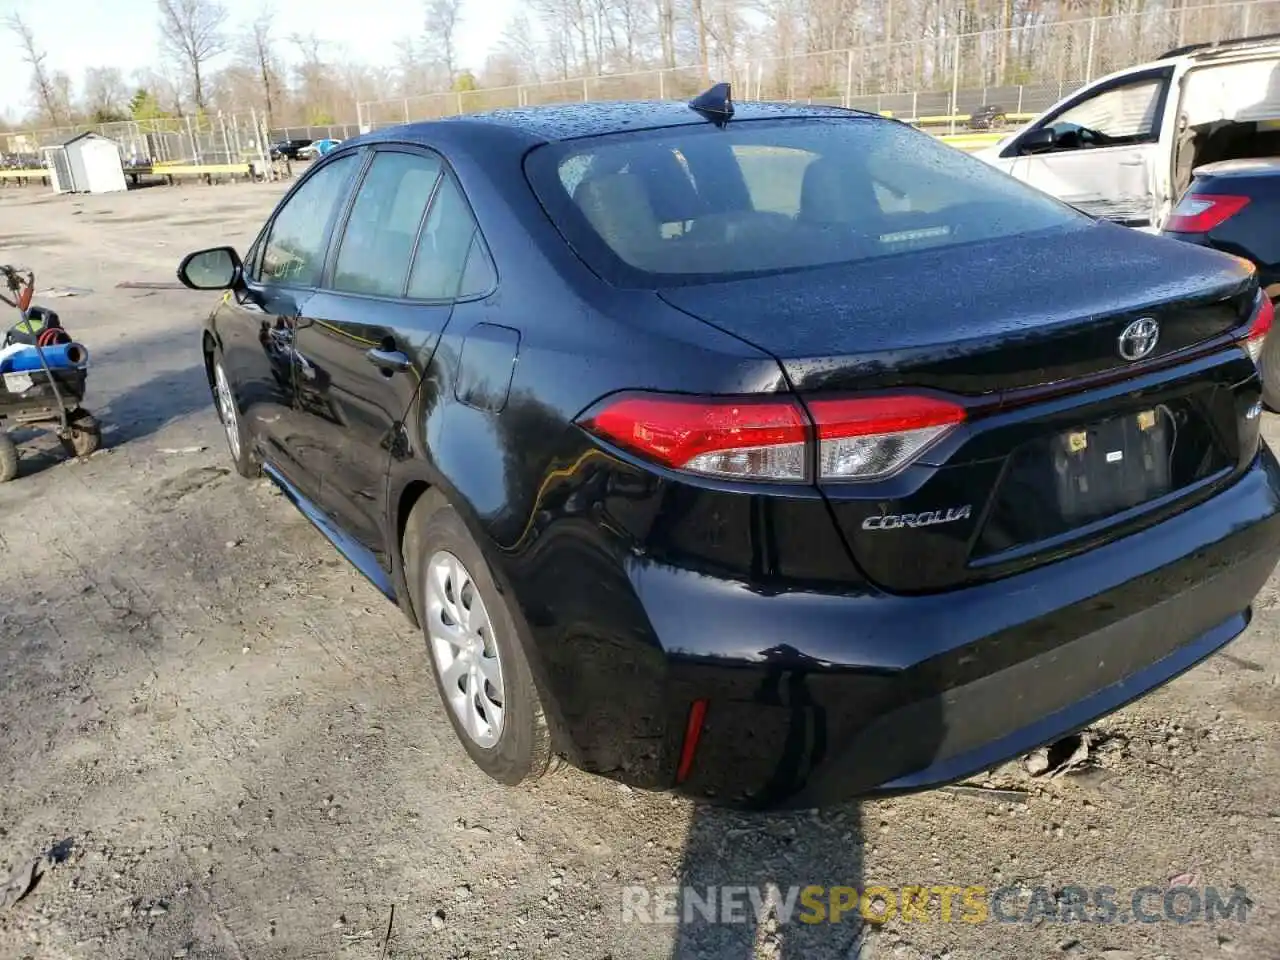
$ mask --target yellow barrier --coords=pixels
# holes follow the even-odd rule
[[[49,169],[0,169],[0,179],[32,179],[47,178],[51,175]]]
[[[957,114],[955,115],[942,115],[924,116],[908,119],[904,118],[903,122],[919,126],[948,124],[952,122],[961,123],[967,123],[973,116],[969,114]],[[1040,114],[1024,113],[1004,113],[1006,120],[1013,122],[1027,122],[1035,119]]]
[[[160,176],[194,176],[217,175],[247,175],[251,172],[249,163],[231,164],[192,165],[167,163],[154,165],[152,169],[152,174]]]

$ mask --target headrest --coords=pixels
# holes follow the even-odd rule
[[[809,164],[804,173],[798,219],[813,223],[829,223],[854,224],[878,218],[881,212],[870,180],[853,164],[841,162],[832,157],[819,157]]]
[[[661,239],[661,228],[650,203],[642,181],[637,175],[629,173],[616,173],[586,179],[580,183],[574,193],[574,200],[594,229],[619,256],[635,265],[635,259]]]

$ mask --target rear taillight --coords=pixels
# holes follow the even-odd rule
[[[1272,328],[1274,320],[1274,306],[1269,296],[1263,291],[1259,289],[1257,302],[1253,316],[1246,330],[1243,341],[1246,350],[1257,365],[1268,333]]]
[[[606,440],[667,467],[718,477],[789,482],[806,481],[806,446],[809,430],[801,407],[790,399],[736,399],[626,394],[607,401],[580,422],[583,427]]]
[[[614,396],[587,413],[579,422],[584,429],[617,446],[669,468],[729,479],[788,482],[808,482],[816,466],[818,479],[828,481],[864,481],[884,478],[903,469],[967,417],[963,406],[935,397],[907,395],[808,400],[808,412],[793,398],[708,398],[630,393]]]
[[[1250,201],[1248,197],[1231,195],[1197,194],[1190,193],[1184,196],[1172,213],[1164,229],[1170,231],[1184,233],[1205,233],[1217,227],[1246,207]]]

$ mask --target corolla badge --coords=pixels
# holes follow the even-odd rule
[[[1118,340],[1118,352],[1123,359],[1130,361],[1140,360],[1152,353],[1158,343],[1160,331],[1158,322],[1153,317],[1142,317],[1130,323],[1120,334]]]
[[[924,511],[919,513],[896,515],[879,515],[866,518],[861,525],[863,530],[886,530],[906,528],[914,528],[949,523],[969,518],[971,514],[971,504],[958,507],[952,507],[944,510]]]

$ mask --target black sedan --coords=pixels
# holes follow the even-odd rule
[[[722,90],[696,101],[572,105],[486,114],[386,129],[342,144],[295,184],[243,257],[227,247],[190,254],[178,273],[191,288],[229,290],[201,332],[200,351],[237,471],[268,474],[346,557],[422,628],[446,712],[473,761],[504,784],[540,776],[556,756],[619,781],[742,805],[814,805],[949,782],[1060,737],[1175,677],[1240,634],[1280,554],[1280,467],[1259,436],[1260,386],[1250,349],[1273,319],[1254,274],[1229,256],[1092,220],[897,121],[835,108],[733,104]]]
[[[1003,129],[1007,122],[1007,111],[1002,107],[991,103],[980,107],[971,113],[967,122],[968,128],[972,130],[994,130]]]
[[[270,154],[273,160],[287,159],[295,161],[300,159],[300,152],[314,143],[313,139],[296,138],[279,141],[271,146]]]
[[[1280,295],[1280,159],[1268,158],[1221,161],[1195,169],[1193,181],[1165,225],[1163,233],[1169,237],[1224,251],[1248,260],[1259,272],[1260,282],[1273,298]],[[1280,337],[1271,336],[1263,346],[1260,360],[1263,370],[1264,398],[1271,409],[1280,411]]]

